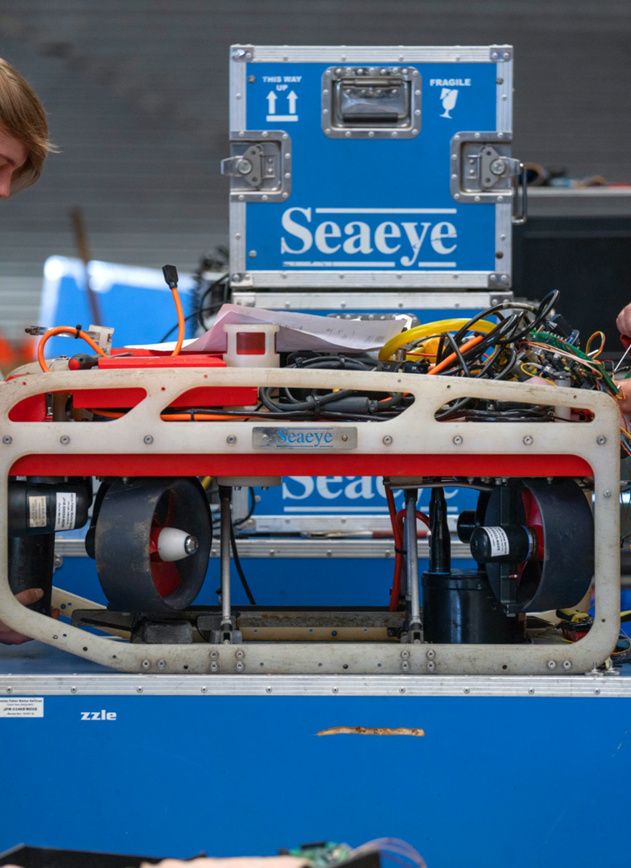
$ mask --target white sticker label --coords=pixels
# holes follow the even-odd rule
[[[40,527],[45,527],[47,523],[46,519],[47,515],[47,500],[46,496],[29,496],[29,527],[33,528]]]
[[[8,698],[0,698],[0,718],[44,718],[44,698],[14,697]]]
[[[508,537],[505,531],[502,527],[485,527],[484,529],[490,542],[491,551],[490,553],[492,557],[503,556],[508,555],[510,550]]]
[[[76,502],[77,498],[76,493],[69,492],[65,493],[61,492],[56,494],[56,509],[55,530],[69,530],[75,528],[76,518]]]

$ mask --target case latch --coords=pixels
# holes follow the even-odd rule
[[[524,223],[527,216],[527,198],[524,165],[510,155],[511,136],[506,133],[478,132],[474,133],[460,132],[451,141],[451,160],[450,187],[453,198],[459,201],[478,203],[483,202],[501,203],[506,200],[513,200],[513,223]]]
[[[221,162],[221,172],[231,178],[231,197],[239,200],[280,201],[287,199],[291,191],[291,139],[287,133],[280,131],[250,131],[231,134],[231,156]]]

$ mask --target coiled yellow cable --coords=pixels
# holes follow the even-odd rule
[[[471,320],[462,318],[460,319],[449,319],[423,324],[396,335],[387,342],[381,349],[378,357],[380,361],[388,361],[396,351],[406,345],[423,338],[449,331],[459,331]],[[472,330],[478,332],[489,333],[498,325],[487,320],[479,320],[473,325]]]

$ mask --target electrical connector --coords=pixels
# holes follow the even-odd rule
[[[176,266],[172,265],[165,265],[162,269],[165,281],[170,289],[175,289],[178,285],[178,274]]]

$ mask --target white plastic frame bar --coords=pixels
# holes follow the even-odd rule
[[[346,423],[357,430],[357,448],[342,455],[438,455],[447,463],[450,456],[539,456],[572,455],[587,461],[593,470],[595,498],[595,622],[587,637],[572,645],[448,645],[350,644],[135,645],[92,635],[22,607],[9,589],[7,566],[7,511],[0,509],[0,618],[14,629],[79,656],[126,672],[254,674],[381,675],[385,674],[498,675],[573,674],[590,671],[610,656],[619,632],[619,414],[614,400],[601,393],[547,386],[407,374],[317,370],[205,369],[61,372],[23,376],[0,385],[0,498],[7,503],[9,474],[20,457],[43,455],[163,455],[165,476],[168,472],[168,457],[186,454],[220,458],[230,453],[244,456],[267,453],[252,446],[252,429],[268,421],[232,421],[189,424],[162,421],[159,413],[182,393],[200,386],[235,387],[256,386],[402,391],[414,395],[415,403],[396,418],[384,422]],[[44,393],[94,389],[142,388],[147,397],[120,419],[106,423],[82,422],[16,422],[8,419],[11,408],[22,399]],[[433,413],[447,401],[468,397],[583,408],[594,412],[594,421],[583,423],[486,423],[436,422]],[[303,453],[307,473],[313,452],[307,449]],[[275,451],[268,455],[273,463],[283,459]],[[313,427],[306,423],[291,423],[291,427]]]

